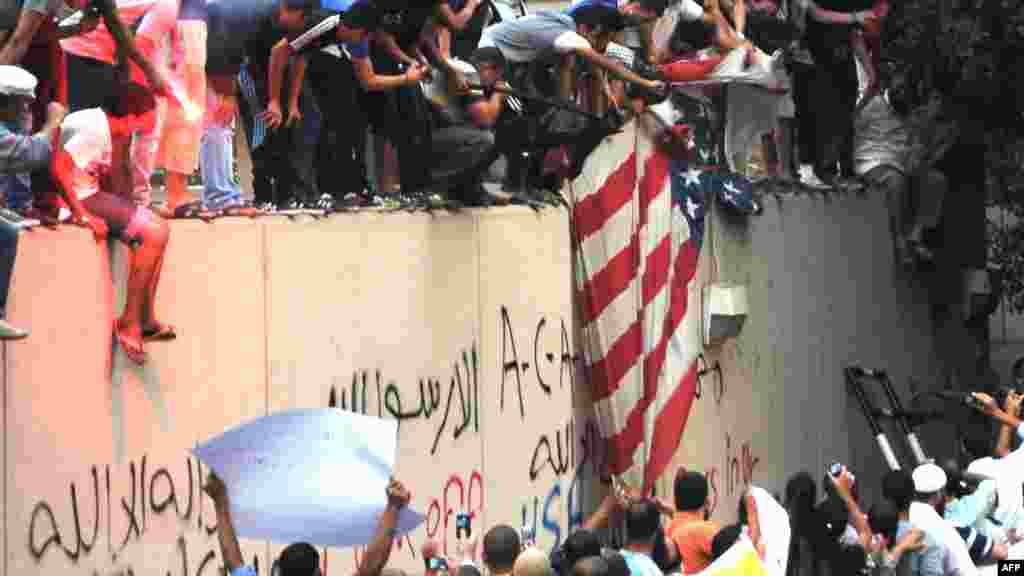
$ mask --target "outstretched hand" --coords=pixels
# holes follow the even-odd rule
[[[411,494],[407,488],[398,480],[392,478],[387,488],[388,506],[396,510],[400,510],[406,507],[409,503],[411,499]]]
[[[215,504],[224,504],[227,500],[227,490],[225,485],[221,479],[213,472],[211,471],[208,476],[206,481],[203,487],[203,491],[213,500]]]

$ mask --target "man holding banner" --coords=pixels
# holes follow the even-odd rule
[[[357,571],[357,576],[376,576],[380,574],[389,559],[398,527],[399,514],[409,503],[411,494],[400,481],[392,479],[387,488],[387,507],[380,517],[375,534],[360,562]],[[211,472],[204,487],[205,491],[214,502],[217,518],[217,530],[223,560],[231,576],[256,576],[256,570],[244,564],[230,510],[229,497],[226,486],[216,474]],[[282,576],[314,576],[320,574],[320,560],[318,552],[311,544],[302,542],[289,545],[274,563]]]

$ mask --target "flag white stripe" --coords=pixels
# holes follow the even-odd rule
[[[636,137],[634,123],[629,123],[622,133],[611,136],[592,152],[585,163],[585,167],[580,175],[573,183],[576,205],[597,194],[607,180],[629,157],[628,153],[623,157],[623,150],[633,150]]]
[[[592,342],[595,346],[592,350],[601,353],[595,358],[602,358],[621,337],[626,334],[635,322],[637,318],[636,306],[640,282],[638,277],[633,277],[629,287],[615,298],[598,318],[586,326],[592,338]]]
[[[587,257],[587,264],[588,282],[603,270],[610,260],[617,256],[630,245],[635,228],[638,223],[633,204],[627,204],[622,207],[606,221],[600,233],[592,234],[582,242],[582,251]]]

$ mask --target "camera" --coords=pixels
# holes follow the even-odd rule
[[[828,468],[828,475],[834,478],[839,478],[842,474],[845,469],[846,469],[844,465],[838,462],[833,462]],[[850,477],[851,482],[855,482],[855,477],[851,472],[847,472]]]
[[[456,515],[456,536],[459,540],[471,537],[471,514],[461,513]]]

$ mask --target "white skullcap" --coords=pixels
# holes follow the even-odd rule
[[[37,78],[32,74],[21,67],[8,65],[2,65],[0,68],[0,94],[11,96],[22,96],[35,99],[35,90],[38,83]]]
[[[919,466],[913,471],[912,476],[916,492],[923,494],[930,494],[938,492],[946,487],[947,479],[946,474],[942,468],[933,463],[927,463]]]

